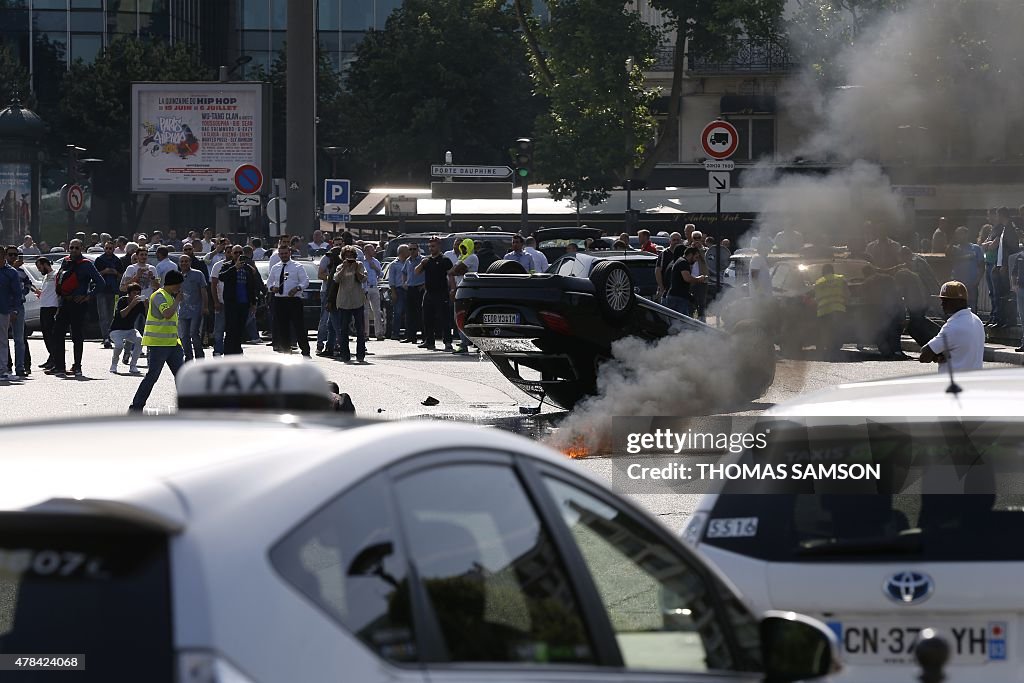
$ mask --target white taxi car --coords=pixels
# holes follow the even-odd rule
[[[906,681],[916,677],[913,649],[923,628],[934,628],[950,645],[949,678],[967,681],[1024,681],[1024,598],[1018,588],[1024,569],[1024,420],[1020,408],[1024,392],[1024,370],[1016,369],[960,373],[952,379],[943,374],[837,386],[776,407],[758,428],[775,421],[767,456],[794,454],[824,462],[870,457],[886,463],[884,480],[840,492],[827,482],[796,486],[768,481],[724,486],[720,493],[702,496],[682,539],[723,570],[758,610],[781,609],[802,611],[826,622],[835,632],[844,656],[843,681],[878,681],[904,669]]]
[[[201,403],[203,391],[235,395],[226,405],[255,404],[245,393],[291,393],[308,410],[324,386],[292,391],[282,378],[302,373],[287,363],[277,385],[274,361],[192,362],[178,373],[187,402],[202,411],[5,427],[0,512],[0,654],[27,654],[19,680],[54,680],[52,671],[32,671],[30,663],[77,669],[75,681],[171,683],[232,683],[328,681],[451,682],[572,681],[756,681],[767,673],[777,681],[820,677],[836,670],[835,638],[824,625],[790,612],[755,618],[728,582],[645,513],[584,476],[561,456],[527,439],[493,429],[438,422],[375,423],[341,419],[327,412],[213,412],[225,404]]]

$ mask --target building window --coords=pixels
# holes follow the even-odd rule
[[[729,121],[737,128],[740,140],[738,149],[732,158],[737,161],[756,161],[761,160],[774,161],[776,148],[775,121],[774,117],[760,117],[742,118],[730,117]]]
[[[73,34],[71,40],[70,63],[80,59],[86,63],[92,63],[100,53],[103,47],[103,39],[101,34]]]

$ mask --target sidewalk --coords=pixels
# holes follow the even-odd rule
[[[1013,365],[1024,366],[1024,353],[1019,353],[1015,351],[1016,345],[1009,345],[993,343],[986,343],[984,354],[984,361],[1005,363]],[[913,339],[906,335],[902,336],[902,347],[904,352],[910,352],[919,353],[921,347]]]

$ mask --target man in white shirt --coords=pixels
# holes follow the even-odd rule
[[[942,285],[939,295],[943,311],[948,318],[938,335],[922,348],[919,361],[923,363],[938,362],[940,372],[946,371],[945,363],[949,363],[954,372],[977,370],[983,369],[985,334],[983,322],[969,309],[967,288],[962,282],[950,281]]]
[[[121,293],[127,293],[127,285],[131,282],[137,282],[142,288],[141,295],[146,302],[152,294],[160,285],[160,279],[156,268],[148,263],[148,252],[146,248],[141,247],[134,252],[135,262],[129,265],[122,276],[120,287]]]
[[[230,247],[227,238],[221,237],[214,242],[204,257],[204,260],[208,267],[212,268],[214,264],[227,258],[226,250]],[[204,241],[204,249],[206,248]]]
[[[450,299],[453,307],[452,320],[456,319],[454,310],[457,288],[462,282],[466,273],[475,273],[479,271],[479,258],[475,253],[475,244],[472,239],[466,238],[458,244],[456,249],[445,254],[454,265],[449,274]],[[467,336],[456,325],[456,330],[461,340],[461,344],[452,352],[458,354],[466,354],[471,343]]]
[[[56,275],[49,260],[45,257],[39,257],[36,261],[36,266],[43,278],[41,290],[39,295],[40,303],[40,325],[45,347],[49,353],[47,360],[39,367],[43,369],[48,369],[54,365],[54,355],[53,348],[57,342],[63,348],[63,340],[54,340],[53,330],[55,317],[60,305],[60,301],[56,291]]]
[[[267,285],[272,296],[274,327],[274,347],[277,352],[291,353],[292,336],[296,339],[304,357],[310,357],[310,350],[303,312],[303,294],[309,283],[308,274],[303,266],[291,260],[291,248],[283,245],[277,250],[281,260],[270,269]]]
[[[367,274],[367,279],[364,285],[366,296],[366,303],[364,307],[364,337],[369,339],[369,331],[370,317],[372,314],[376,339],[381,342],[385,339],[383,318],[381,310],[380,295],[378,287],[379,279],[383,274],[381,263],[375,257],[376,249],[373,244],[366,244],[364,250],[364,259],[363,264]]]
[[[215,243],[213,237],[212,229],[206,227],[203,231],[202,246],[203,253],[210,253],[213,249]]]
[[[127,266],[120,283],[120,291],[126,295],[128,284],[135,281],[142,289],[141,296],[144,301],[148,301],[153,292],[161,286],[161,280],[154,266],[148,264],[148,250],[141,246],[132,254],[136,262]],[[144,334],[145,316],[140,316],[136,326],[140,334]],[[129,348],[124,351],[125,358],[124,363],[128,363]]]
[[[537,244],[535,238],[531,236],[526,238],[525,243],[524,251],[529,254],[532,258],[537,272],[546,272],[548,268],[549,264],[547,257],[540,251],[536,248]]]
[[[311,241],[307,245],[308,253],[311,257],[315,251],[325,251],[331,248],[331,244],[323,240],[323,234],[321,230],[314,230]]]
[[[156,249],[157,261],[155,267],[161,284],[163,283],[165,275],[172,270],[178,270],[177,265],[169,257],[169,249],[165,246],[161,246]]]

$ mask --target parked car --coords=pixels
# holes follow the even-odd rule
[[[549,400],[563,408],[572,408],[579,400],[596,391],[598,364],[612,357],[612,342],[632,335],[652,342],[680,329],[700,331],[718,339],[728,334],[662,306],[637,293],[638,282],[653,274],[654,255],[634,251],[566,254],[553,263],[545,274],[526,274],[518,263],[499,259],[484,273],[466,276],[456,294],[456,324],[514,385],[538,400]],[[775,347],[752,325],[746,324],[733,331],[749,335],[749,347],[753,352],[738,358],[740,385],[735,388],[736,400],[752,400],[762,395],[775,379]]]
[[[176,415],[74,419],[5,428],[5,471],[21,483],[0,492],[0,555],[5,573],[0,611],[0,652],[53,655],[81,681],[226,682],[349,680],[365,682],[545,681],[739,683],[817,679],[837,671],[836,638],[821,622],[793,613],[752,614],[727,580],[636,504],[619,496],[543,445],[506,432],[453,423],[342,421],[330,413],[218,411],[213,408],[252,402],[257,387],[276,398],[295,375],[269,362],[245,366],[197,361],[178,372],[182,385],[197,384],[202,394],[224,392],[206,411]],[[110,434],[146,448],[110,449]],[[181,449],[181,434],[209,448]],[[39,450],[50,439],[76,447]],[[42,680],[50,674],[22,673],[18,680]],[[316,395],[306,390],[294,400],[308,401]]]
[[[772,408],[751,432],[771,431],[766,447],[737,460],[757,462],[878,463],[880,478],[844,483],[836,480],[796,482],[779,479],[726,483],[720,492],[703,496],[681,537],[727,574],[759,610],[782,609],[801,611],[825,620],[837,635],[847,664],[842,680],[853,683],[914,678],[914,646],[923,628],[933,628],[944,634],[950,646],[949,679],[986,682],[1021,680],[1020,644],[1024,603],[1016,587],[1024,565],[1024,499],[1020,463],[1024,426],[1018,406],[1023,398],[1019,370],[986,370],[957,374],[951,382],[946,372],[844,385],[811,393]]]

